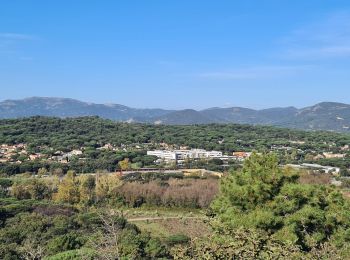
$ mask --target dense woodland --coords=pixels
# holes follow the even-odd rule
[[[97,147],[102,144],[111,143],[119,146],[138,143],[163,143],[182,145],[209,150],[220,150],[226,152],[260,150],[269,149],[274,145],[286,145],[306,150],[322,151],[327,150],[336,150],[345,145],[350,143],[350,135],[319,131],[315,132],[294,130],[272,127],[230,124],[226,125],[211,124],[207,125],[175,126],[144,124],[119,123],[95,117],[69,118],[65,119],[44,117],[31,117],[31,118],[0,120],[0,143],[18,143],[22,142],[30,144],[34,150],[41,146],[48,146],[58,150],[69,150],[82,147]],[[305,141],[304,145],[291,142]]]
[[[190,148],[202,148],[208,150],[219,150],[229,155],[234,151],[253,151],[264,152],[273,150],[278,156],[281,164],[290,163],[313,162],[313,157],[323,152],[346,153],[346,158],[324,159],[317,160],[321,164],[342,167],[344,175],[348,174],[346,169],[350,168],[350,161],[349,150],[343,151],[343,147],[350,144],[350,135],[328,132],[316,132],[295,130],[264,126],[238,125],[220,125],[216,124],[204,125],[177,126],[119,123],[95,117],[69,118],[65,119],[44,117],[31,117],[31,118],[0,120],[0,144],[28,143],[28,152],[40,152],[48,156],[59,150],[64,152],[83,148],[85,161],[72,158],[68,164],[50,163],[41,160],[29,161],[19,155],[18,159],[23,161],[22,164],[0,164],[0,172],[10,175],[27,172],[37,173],[40,168],[45,168],[49,173],[59,169],[65,173],[69,170],[73,170],[78,173],[86,173],[100,171],[115,171],[120,168],[118,163],[127,157],[134,166],[141,167],[153,166],[154,157],[146,155],[146,149],[157,149],[160,143],[165,143],[175,147],[186,146]],[[199,161],[185,166],[203,168],[220,171],[224,169],[215,161],[204,163]],[[102,150],[96,149],[106,144],[111,144],[119,149],[118,151]]]

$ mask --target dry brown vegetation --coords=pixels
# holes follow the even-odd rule
[[[302,184],[318,184],[323,185],[330,184],[331,180],[331,175],[329,174],[322,173],[317,173],[310,171],[306,171],[301,173],[300,174],[299,182]]]
[[[131,182],[124,183],[116,192],[122,198],[124,202],[130,206],[135,207],[141,206],[143,204],[172,207],[186,207],[203,208],[208,207],[218,191],[218,179],[171,179],[167,182],[151,181],[147,183]]]

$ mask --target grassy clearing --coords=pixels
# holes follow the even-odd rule
[[[142,208],[127,209],[123,210],[123,215],[144,232],[148,232],[153,236],[161,239],[165,239],[170,236],[178,234],[182,234],[192,238],[205,236],[209,234],[210,230],[208,223],[204,220],[206,219],[204,211],[199,209],[179,208],[148,207],[140,207]],[[145,220],[141,219],[145,217]]]
[[[199,237],[203,237],[209,235],[210,231],[209,225],[202,220],[198,219],[166,219],[162,220],[146,221],[134,222],[143,232],[149,232],[152,236],[161,238],[162,239],[166,238],[172,235],[181,234],[185,235],[191,238]]]
[[[176,208],[154,207],[142,207],[140,208],[125,208],[123,211],[124,216],[128,219],[146,217],[144,218],[151,217],[177,217],[181,218],[182,217],[202,217],[205,215],[203,210],[190,208]]]

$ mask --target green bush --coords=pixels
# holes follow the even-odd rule
[[[84,243],[84,239],[83,241],[82,237],[75,233],[72,232],[70,233],[58,236],[55,237],[48,242],[47,249],[48,254],[51,255],[70,250],[79,249]]]
[[[300,247],[302,251],[308,252],[314,248],[320,248],[325,242],[336,240],[338,244],[345,243],[347,239],[346,235],[350,229],[350,206],[349,201],[345,200],[340,192],[329,186],[320,185],[298,184],[298,175],[289,170],[280,167],[274,154],[263,155],[253,154],[249,159],[245,161],[243,169],[239,172],[232,173],[221,181],[220,192],[216,200],[212,203],[213,225],[220,232],[233,231],[240,228],[262,232],[268,237],[277,241],[284,242]]]
[[[62,252],[52,256],[46,257],[45,256],[44,260],[80,260],[82,259],[87,260],[91,260],[96,259],[97,255],[98,257],[98,252],[88,248],[80,248],[82,249],[73,250]]]
[[[168,237],[167,236],[166,243],[170,246],[172,246],[180,244],[185,244],[189,242],[190,240],[191,239],[187,236],[183,234],[175,234],[177,235],[172,235]]]

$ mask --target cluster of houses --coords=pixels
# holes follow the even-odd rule
[[[81,150],[72,150],[71,152],[65,153],[61,151],[56,151],[50,159],[50,160],[55,161],[62,163],[68,163],[73,156],[79,156],[83,154],[83,151]]]
[[[157,158],[156,163],[164,162],[169,163],[175,162],[180,164],[189,159],[197,160],[200,159],[220,159],[226,163],[231,160],[242,162],[251,155],[251,153],[242,151],[233,152],[231,155],[225,155],[220,151],[209,151],[202,149],[190,149],[185,146],[177,146],[164,143],[153,143],[149,144],[138,144],[133,146],[133,149],[145,149],[148,145],[151,149],[157,146],[157,150],[148,150],[146,155],[156,156]],[[29,152],[26,144],[22,143],[10,145],[6,144],[0,144],[0,163],[21,163],[24,161],[32,161],[42,159],[63,163],[68,163],[74,157],[78,157],[80,161],[85,159],[82,158],[84,148],[74,150],[67,152],[59,151],[42,154],[41,152],[33,153]],[[340,171],[339,167],[324,166],[317,164],[305,164],[296,165],[290,164],[291,167],[304,169],[319,170],[328,173],[338,174]],[[314,160],[326,158],[326,159],[337,158],[343,158],[347,155],[344,153],[338,153],[325,152],[315,155],[315,154],[310,157]],[[125,144],[118,147],[109,143],[97,147],[98,150],[110,150],[117,151],[122,150],[126,151],[128,147]],[[280,149],[289,150],[289,147],[279,146],[273,146],[271,150],[278,150]],[[348,151],[350,147],[347,145],[341,148],[341,151]]]
[[[111,150],[115,151],[119,149],[115,146],[109,143],[106,144],[105,144],[102,146],[95,149],[100,150]]]
[[[3,162],[16,162],[15,158],[14,160],[15,155],[19,154],[22,155],[27,156],[26,145],[27,144],[19,143],[21,144],[10,145],[6,144],[2,144],[0,147],[0,163]]]
[[[32,161],[40,159],[44,159],[48,160],[55,161],[62,163],[67,163],[74,156],[79,156],[83,154],[83,150],[74,150],[65,153],[61,151],[55,151],[51,157],[46,154],[40,153],[39,152],[33,153],[28,152],[26,144],[21,143],[19,144],[10,145],[6,144],[0,144],[0,163],[21,163],[24,161]]]
[[[173,161],[179,162],[183,161],[187,159],[219,159],[224,161],[233,160],[237,160],[242,161],[252,154],[248,152],[235,152],[231,155],[225,155],[220,151],[207,151],[203,149],[195,149],[187,150],[183,149],[181,150],[157,150],[147,151],[147,155],[156,156],[158,159],[158,161],[172,162]]]

